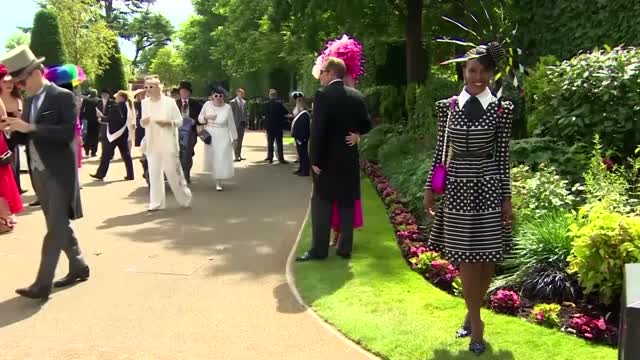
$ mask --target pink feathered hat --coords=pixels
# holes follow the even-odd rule
[[[327,41],[324,49],[318,57],[312,71],[313,76],[318,79],[320,75],[320,71],[327,58],[332,57],[338,58],[344,61],[347,73],[355,82],[364,72],[364,67],[363,46],[359,41],[345,34],[340,38]]]

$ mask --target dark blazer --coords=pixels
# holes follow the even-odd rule
[[[265,121],[264,126],[267,131],[275,131],[273,132],[283,131],[287,123],[287,117],[288,111],[280,101],[273,99],[271,99],[265,103],[264,108]]]
[[[295,139],[299,141],[309,141],[311,134],[311,116],[307,109],[295,116],[293,123],[292,124],[291,136]]]
[[[48,84],[45,89],[45,96],[34,120],[36,129],[28,134],[15,133],[14,135],[20,138],[20,143],[30,146],[31,139],[48,173],[61,187],[68,196],[69,206],[66,210],[70,219],[78,219],[83,217],[78,179],[75,139],[76,120],[77,116],[75,109],[74,94],[53,84]],[[30,122],[33,97],[28,97],[23,114],[23,120]]]
[[[106,121],[108,125],[108,131],[111,135],[127,125],[127,115],[128,111],[127,108],[126,103],[122,102],[120,103],[115,103],[112,107]],[[125,131],[122,136],[128,136],[128,128],[125,128]]]
[[[353,201],[360,198],[360,178],[359,155],[358,146],[348,146],[345,139],[350,132],[365,134],[372,128],[363,95],[358,90],[345,86],[341,80],[315,92],[314,117],[312,123],[310,151],[312,165],[319,167],[321,171],[321,175],[314,175],[314,195],[329,201],[336,201],[347,206],[353,206]]]
[[[87,121],[87,132],[98,133],[99,125],[96,110],[98,106],[98,102],[101,100],[97,97],[88,97],[83,100],[80,111],[81,113],[81,118],[86,119]]]
[[[134,145],[136,146],[140,146],[141,142],[145,135],[145,130],[143,126],[142,128],[141,121],[142,110],[141,105],[141,101],[136,100],[135,102],[134,100],[134,106],[136,113],[136,125],[135,134]]]
[[[198,125],[198,117],[200,113],[203,106],[204,102],[198,99],[192,98],[191,97],[188,99],[189,113],[189,118],[193,119],[194,123],[192,127],[192,131],[197,132],[196,126]],[[182,99],[176,99],[176,104],[181,113],[182,111]]]

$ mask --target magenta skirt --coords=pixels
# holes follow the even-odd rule
[[[364,223],[362,204],[360,199],[355,201],[354,213],[354,217],[353,228],[355,229],[363,227]],[[332,227],[333,231],[338,232],[340,231],[340,220],[338,204],[334,202],[332,210]]]

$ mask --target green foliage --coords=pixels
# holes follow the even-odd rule
[[[542,325],[548,327],[552,328],[556,328],[560,327],[560,322],[559,313],[562,307],[558,304],[537,304],[533,309],[530,317],[531,321]]]
[[[585,181],[585,194],[588,205],[605,206],[611,211],[623,213],[630,213],[638,210],[638,200],[629,195],[632,195],[630,185],[627,181],[626,170],[622,167],[608,164],[603,154],[603,147],[600,142],[599,135],[594,136],[594,148],[590,162],[590,166],[584,175]]]
[[[63,41],[68,54],[67,61],[82,66],[88,78],[93,80],[97,75],[102,73],[106,67],[109,58],[113,53],[114,49],[111,45],[116,41],[117,33],[110,28],[102,16],[100,8],[95,6],[95,0],[48,0],[47,3],[50,9],[57,14]]]
[[[562,271],[567,265],[567,259],[572,249],[572,239],[567,232],[575,222],[575,217],[560,210],[548,211],[535,218],[527,218],[519,224],[513,251],[504,262],[505,273],[496,280],[496,286],[521,286],[534,271],[541,267],[557,266]]]
[[[67,54],[61,34],[60,27],[56,13],[51,10],[43,9],[36,13],[34,20],[31,38],[30,47],[36,56],[45,58],[44,66],[53,66],[65,64],[67,61]]]
[[[577,274],[580,283],[587,294],[593,293],[598,295],[600,301],[605,304],[616,302],[622,290],[624,264],[640,262],[640,217],[625,216],[618,213],[610,212],[607,206],[599,206],[583,207],[579,212],[579,222],[570,226],[570,234],[573,239],[573,249],[568,259],[570,264],[569,271]]]
[[[534,68],[530,69],[528,74],[525,78],[525,97],[527,121],[527,131],[529,135],[533,134],[539,126],[538,120],[540,120],[540,117],[532,116],[533,113],[537,111],[540,103],[540,97],[545,91],[548,86],[549,76],[549,67],[551,66],[558,65],[559,61],[555,56],[550,55],[539,58],[540,59]],[[544,107],[545,104],[540,104]]]
[[[165,47],[160,49],[151,64],[150,69],[151,73],[158,75],[163,83],[168,87],[177,86],[184,76],[184,68],[182,59],[177,52],[170,47]]]
[[[583,174],[589,166],[589,149],[587,145],[580,143],[576,143],[571,146],[568,146],[559,140],[551,138],[534,138],[517,139],[511,142],[511,160],[513,164],[521,164],[526,165],[535,171],[543,164],[550,165],[557,169],[559,175],[566,177],[573,182],[582,182]]]
[[[537,125],[534,136],[547,136],[562,140],[567,143],[586,142],[599,133],[606,148],[619,152],[623,158],[632,154],[640,140],[640,122],[636,121],[640,114],[640,50],[633,48],[616,48],[610,51],[595,51],[590,54],[583,54],[561,64],[547,68],[546,81],[532,91],[536,106],[530,113],[530,121]]]
[[[409,112],[409,129],[413,132],[429,141],[433,142],[437,139],[437,121],[435,113],[435,103],[439,100],[448,98],[459,93],[461,88],[461,84],[455,80],[453,74],[445,72],[432,72],[425,86],[420,86],[416,88],[415,103],[413,112]],[[434,142],[432,146],[435,147]]]
[[[554,168],[541,164],[537,172],[533,172],[526,166],[521,165],[511,169],[512,187],[512,200],[514,209],[519,219],[527,220],[531,219],[534,220],[548,214],[553,214],[558,211],[566,211],[571,209],[576,200],[575,196],[571,194],[569,182],[559,176]]]
[[[640,40],[640,24],[637,20],[640,16],[640,3],[636,1],[618,0],[585,1],[563,0],[513,0],[512,4],[517,15],[515,21],[519,26],[520,43],[522,47],[530,51],[529,58],[534,59],[542,55],[554,55],[561,59],[568,59],[583,50],[605,45],[615,46],[621,44],[637,44]]]
[[[369,133],[364,136],[362,141],[360,145],[360,151],[364,158],[370,160],[377,161],[380,148],[386,143],[388,139],[396,133],[398,127],[388,124],[382,124],[373,128]]]
[[[14,33],[6,40],[5,47],[7,51],[9,51],[21,45],[29,45],[30,41],[30,34],[23,31],[18,31]]]
[[[135,46],[135,53],[133,61],[133,66],[138,66],[138,61],[143,52],[148,49],[161,47],[168,44],[174,32],[173,26],[165,16],[159,13],[152,13],[147,10],[136,17],[128,24],[124,33],[120,35],[125,39],[132,41]]]
[[[434,261],[439,261],[443,259],[438,252],[428,251],[421,254],[416,258],[410,259],[410,262],[414,264],[415,270],[422,274],[426,274],[427,272],[431,270],[433,260]]]
[[[375,122],[381,121],[385,123],[396,124],[402,123],[405,119],[405,115],[403,111],[404,107],[404,95],[397,87],[391,86],[376,86],[365,89],[363,93],[365,96],[370,113]]]
[[[379,149],[378,156],[379,161],[390,180],[391,184],[403,195],[408,208],[415,214],[423,214],[422,202],[425,182],[431,169],[432,159],[432,151],[422,143],[419,140],[415,135],[407,134],[398,135],[388,136],[383,146]]]
[[[96,78],[96,87],[101,91],[105,89],[113,93],[120,90],[127,89],[127,84],[122,62],[122,58],[117,40],[114,39],[113,43],[111,45],[115,52],[109,57],[103,73]]]

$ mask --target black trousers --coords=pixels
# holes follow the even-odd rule
[[[284,161],[283,137],[283,130],[277,130],[275,131],[271,130],[267,130],[268,152],[267,160],[273,160],[274,154],[274,142],[277,146],[278,156],[278,161]]]
[[[85,155],[89,156],[96,156],[97,154],[99,139],[99,128],[89,128],[85,136],[84,141],[84,145]]]
[[[127,178],[133,178],[134,176],[132,160],[128,142],[128,132],[126,132],[117,139],[110,143],[106,138],[103,144],[103,152],[102,152],[100,164],[96,173],[96,177],[104,178],[107,174],[110,163],[114,155],[116,147],[118,149],[126,169]]]
[[[296,140],[296,147],[299,158],[299,168],[298,172],[302,175],[308,176],[310,173],[311,167],[309,155],[308,150],[308,141],[300,141]]]
[[[180,160],[184,175],[186,181],[190,183],[190,173],[193,166],[193,157],[195,154],[195,148],[197,141],[197,134],[193,131],[188,131],[180,130],[179,134],[180,156]]]
[[[310,253],[316,257],[323,258],[328,256],[331,231],[331,226],[333,202],[328,200],[322,199],[314,193],[311,200],[312,238],[312,246]],[[341,239],[338,246],[337,251],[344,254],[351,254],[353,246],[353,235],[354,231],[353,226],[355,206],[354,200],[349,207],[339,206],[340,226],[340,233]]]

